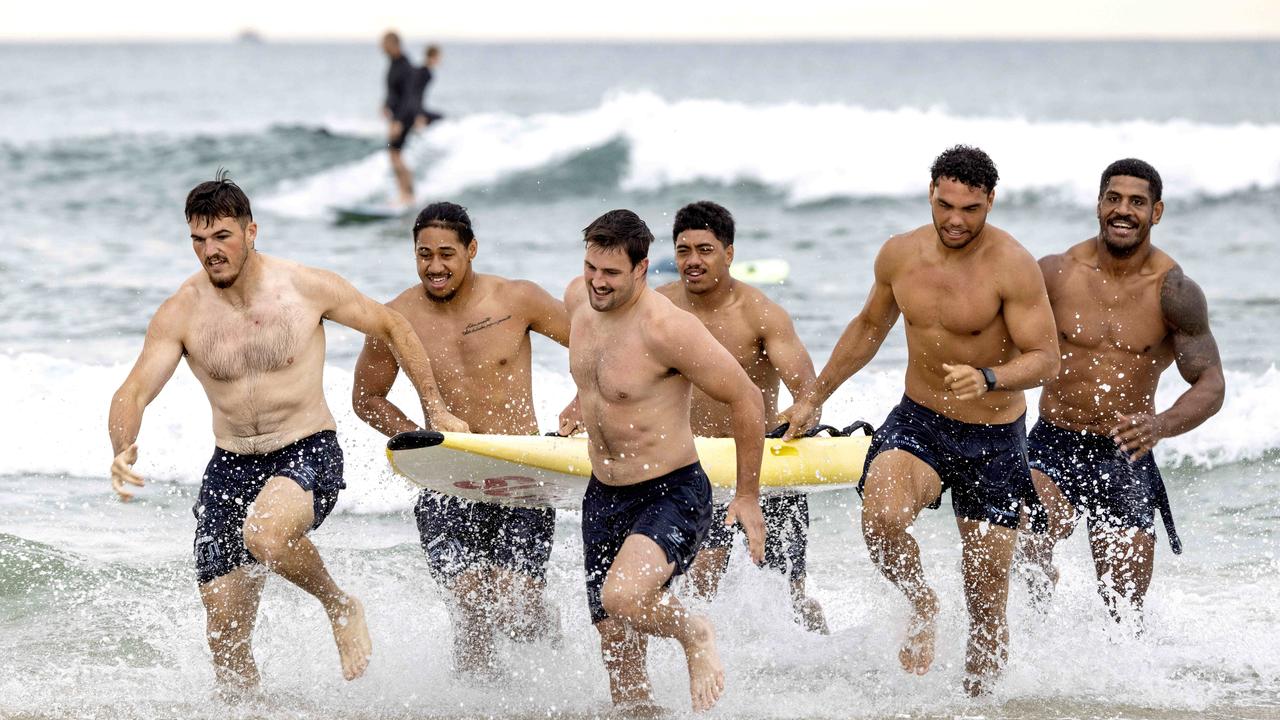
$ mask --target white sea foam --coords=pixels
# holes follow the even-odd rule
[[[1169,197],[1219,196],[1280,183],[1280,125],[1200,123],[1182,120],[1110,122],[1034,121],[1016,117],[962,117],[937,108],[870,109],[845,103],[755,105],[711,99],[670,101],[649,92],[612,93],[593,109],[568,113],[542,113],[526,116],[490,112],[450,119],[412,141],[406,152],[417,165],[423,184],[436,196],[489,186],[509,177],[566,161],[611,142],[622,141],[627,153],[620,189],[648,191],[686,182],[759,183],[779,190],[794,204],[827,199],[916,195],[924,192],[927,168],[940,149],[960,142],[981,146],[998,162],[1002,193],[1036,193],[1088,205],[1096,197],[1098,169],[1120,156],[1142,157],[1161,169]],[[265,205],[282,213],[308,215],[327,205],[390,187],[381,153],[377,162],[361,161],[283,186]]]
[[[39,353],[0,355],[0,392],[10,408],[22,408],[5,416],[3,434],[16,451],[0,456],[0,475],[43,475],[105,478],[112,458],[105,426],[110,397],[129,371],[129,364],[88,364]],[[1280,371],[1273,367],[1262,374],[1228,373],[1228,397],[1221,413],[1193,432],[1161,443],[1159,456],[1162,463],[1208,466],[1256,459],[1280,445]],[[144,476],[187,484],[198,483],[213,444],[208,404],[198,383],[183,364],[146,412],[139,440],[139,470]],[[382,450],[385,439],[358,419],[350,407],[351,370],[331,364],[325,367],[325,389],[345,449],[348,486],[341,508],[349,512],[378,513],[405,507],[409,495],[406,484],[389,473]],[[899,371],[868,371],[849,382],[826,404],[824,422],[840,426],[861,418],[878,425],[902,394],[901,376]],[[554,429],[558,413],[573,395],[572,380],[563,368],[535,367],[536,411],[542,428]],[[405,409],[416,408],[411,387],[402,376],[391,397]],[[1167,380],[1158,398],[1159,407],[1167,407],[1185,385]],[[1030,421],[1034,422],[1035,395],[1029,397]]]

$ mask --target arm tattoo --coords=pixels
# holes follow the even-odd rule
[[[1161,290],[1161,307],[1165,321],[1173,332],[1176,363],[1181,374],[1189,382],[1194,383],[1206,369],[1221,365],[1218,348],[1209,326],[1207,303],[1204,293],[1196,283],[1184,275],[1180,267],[1175,266],[1163,278]]]

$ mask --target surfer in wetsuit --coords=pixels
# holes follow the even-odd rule
[[[434,76],[433,71],[439,64],[441,53],[439,46],[434,44],[428,46],[425,53],[424,65],[414,70],[407,89],[405,105],[407,110],[413,110],[415,114],[414,127],[420,129],[424,128],[431,123],[444,118],[443,114],[428,110],[425,106],[426,92]]]
[[[697,457],[689,416],[691,391],[695,386],[712,399],[729,406],[737,452],[737,491],[727,510],[727,523],[742,522],[753,561],[762,562],[764,530],[759,503],[759,472],[763,446],[764,420],[761,393],[729,351],[694,317],[647,287],[648,249],[654,237],[643,221],[630,210],[611,210],[585,228],[584,276],[567,287],[564,300],[570,316],[570,370],[577,387],[581,421],[562,416],[561,434],[585,429],[593,474],[584,497],[582,527],[588,604],[609,678],[612,699],[617,705],[652,704],[651,689],[646,669],[647,641],[650,634],[680,641],[688,666],[692,706],[696,712],[713,706],[724,690],[724,673],[709,618],[688,612],[666,589],[674,575],[687,571],[711,523],[711,487]]]
[[[1039,502],[1032,502],[1032,534],[1022,543],[1023,556],[1043,573],[1029,576],[1039,591],[1051,592],[1058,573],[1052,562],[1054,543],[1070,535],[1083,512],[1087,513],[1090,545],[1100,593],[1113,617],[1120,619],[1121,601],[1139,613],[1151,581],[1155,553],[1154,514],[1159,510],[1174,553],[1181,551],[1162,479],[1151,451],[1160,440],[1197,428],[1222,407],[1225,383],[1217,345],[1211,331],[1204,293],[1169,255],[1153,246],[1149,235],[1164,213],[1161,177],[1151,165],[1135,158],[1113,162],[1102,174],[1096,213],[1100,225],[1097,235],[1040,261],[1054,315],[1062,354],[1062,372],[1046,385],[1040,400],[1040,418],[1029,436],[1030,464]],[[1155,395],[1161,373],[1173,363],[1190,386],[1165,412],[1155,411]]]
[[[418,337],[430,339],[428,352],[444,402],[477,433],[536,436],[538,429],[532,398],[531,331],[566,345],[570,328],[563,304],[532,282],[476,273],[471,265],[480,247],[465,208],[444,201],[423,208],[414,223],[413,236],[419,281],[387,304],[410,321]],[[459,621],[454,643],[456,668],[469,673],[495,671],[494,643],[496,630],[524,640],[559,634],[559,611],[546,605],[543,594],[554,531],[554,510],[475,502],[423,489],[414,510],[431,576],[451,593]],[[370,336],[356,364],[352,403],[358,416],[388,436],[419,427],[387,398],[400,366],[386,342]]]
[[[776,422],[779,385],[784,383],[794,396],[816,377],[813,363],[797,334],[789,314],[760,291],[731,277],[729,269],[734,257],[734,219],[727,209],[713,202],[704,201],[686,205],[676,213],[672,233],[680,279],[656,289],[678,307],[693,314],[730,353],[762,392],[766,420]],[[773,492],[762,495],[761,506],[766,525],[765,564],[783,574],[790,583],[794,616],[811,631],[828,632],[820,604],[805,593],[809,515],[807,495],[791,492]],[[708,598],[714,596],[728,561],[735,531],[724,523],[726,506],[717,502],[708,536],[688,574],[698,592]],[[691,422],[695,435],[703,437],[726,437],[732,434],[731,410],[695,388],[692,393]]]
[[[184,356],[211,404],[216,446],[203,478],[195,508],[194,568],[207,616],[207,637],[218,681],[228,687],[253,688],[260,682],[250,643],[268,569],[317,598],[326,612],[339,652],[344,678],[353,679],[364,673],[372,650],[361,602],[338,587],[306,534],[326,520],[344,486],[342,453],[322,386],[325,349],[323,322],[327,319],[379,338],[394,351],[423,397],[423,408],[435,425],[465,431],[466,425],[448,413],[435,386],[427,356],[409,324],[402,317],[363,295],[338,275],[256,252],[256,228],[247,196],[229,179],[221,178],[195,186],[187,198],[185,211],[194,251],[204,270],[193,275],[153,314],[139,358],[110,403],[109,431],[115,457],[111,467],[112,488],[126,501],[144,480],[133,468],[138,458],[137,439],[145,407],[158,395]]]
[[[409,104],[410,86],[416,70],[403,53],[400,39],[397,33],[389,31],[382,37],[381,46],[390,61],[386,77],[386,96],[382,110],[384,118],[388,121],[388,147],[390,159],[399,190],[399,202],[406,207],[412,205],[414,201],[412,174],[403,161],[402,150],[409,133],[415,124],[421,104],[421,96],[415,105]]]
[[[1006,661],[1008,637],[1006,610],[1008,578],[1022,505],[1033,492],[1026,455],[1024,391],[1054,378],[1059,363],[1052,311],[1034,258],[1008,233],[987,223],[998,175],[990,158],[978,148],[956,145],[935,158],[928,187],[933,223],[887,239],[874,261],[874,281],[863,309],[846,327],[821,374],[782,415],[790,424],[786,437],[796,437],[815,424],[820,404],[873,358],[900,315],[905,318],[908,355],[904,397],[873,436],[859,489],[863,496],[862,531],[873,563],[911,602],[914,613],[898,658],[905,671],[924,675],[933,663],[938,599],[925,580],[918,545],[910,529],[925,507],[939,507],[943,491],[949,490],[961,540],[965,599],[970,618],[964,686],[971,695],[985,692]]]

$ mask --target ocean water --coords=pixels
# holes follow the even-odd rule
[[[992,697],[974,701],[960,693],[965,632],[957,535],[949,511],[927,512],[917,525],[927,574],[943,600],[937,663],[924,678],[905,676],[895,662],[908,607],[865,557],[852,490],[815,494],[809,581],[834,633],[814,637],[791,623],[782,581],[735,556],[720,597],[703,608],[718,626],[729,686],[715,717],[1280,718],[1280,506],[1280,390],[1276,240],[1280,207],[1280,45],[1264,43],[893,43],[806,45],[449,45],[428,102],[450,116],[407,146],[422,200],[452,199],[470,207],[479,239],[478,270],[535,280],[557,294],[580,268],[580,228],[611,207],[635,208],[658,235],[654,257],[669,254],[670,216],[683,203],[709,197],[730,206],[739,221],[738,257],[787,257],[793,269],[789,283],[765,289],[790,311],[819,364],[869,289],[871,256],[887,235],[927,222],[927,166],[940,149],[960,141],[987,148],[1003,175],[991,219],[1042,256],[1093,234],[1097,175],[1110,160],[1135,154],[1163,171],[1168,208],[1153,237],[1205,288],[1228,379],[1227,401],[1218,417],[1157,449],[1187,552],[1173,557],[1161,536],[1144,635],[1109,622],[1095,593],[1086,543],[1079,535],[1060,546],[1061,588],[1046,615],[1032,610],[1020,585],[1010,594],[1010,666]],[[566,631],[563,643],[503,646],[506,677],[492,684],[463,681],[450,673],[450,623],[439,591],[428,578],[410,513],[413,491],[387,470],[380,436],[355,418],[347,401],[359,336],[333,327],[325,383],[347,456],[348,490],[315,538],[337,580],[366,601],[376,653],[366,678],[345,684],[319,604],[278,579],[268,583],[255,643],[265,685],[261,703],[229,708],[215,698],[191,564],[192,502],[212,445],[208,405],[185,365],[146,412],[138,468],[152,483],[135,504],[112,500],[106,405],[137,353],[150,313],[198,266],[189,249],[181,203],[190,187],[226,166],[254,201],[261,250],[340,271],[370,295],[385,300],[415,281],[407,222],[335,225],[328,206],[392,195],[378,112],[384,60],[370,44],[0,45],[0,399],[0,702],[0,718],[287,717],[291,718],[590,717],[609,712],[607,686],[584,602],[578,515],[561,513],[548,583]],[[906,344],[896,329],[877,358],[827,404],[827,422],[880,421],[900,395]],[[562,348],[535,341],[537,412],[546,429],[573,392]],[[688,708],[684,663],[674,642],[654,642],[649,663],[658,700],[680,715]],[[1157,403],[1167,408],[1184,385],[1171,371]]]

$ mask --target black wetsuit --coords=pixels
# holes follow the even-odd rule
[[[443,118],[443,115],[426,109],[424,105],[427,89],[433,78],[433,73],[429,67],[423,66],[414,69],[407,83],[403,107],[405,116],[424,117],[430,123]]]
[[[385,106],[392,120],[400,122],[402,129],[398,136],[390,139],[390,146],[395,149],[401,149],[416,118],[416,110],[406,112],[410,84],[413,78],[415,69],[408,59],[402,55],[392,60],[387,72],[387,92]]]

